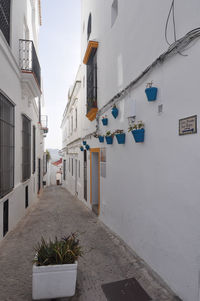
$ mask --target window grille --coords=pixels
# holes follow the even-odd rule
[[[91,12],[88,19],[87,35],[87,37],[88,41],[92,30],[92,19]]]
[[[14,186],[14,147],[15,149],[14,142],[14,107],[12,103],[0,92],[0,197],[2,197],[12,190]]]
[[[97,108],[97,60],[96,49],[93,49],[93,52],[91,53],[90,58],[87,65],[87,113],[93,108]]]
[[[37,127],[33,126],[33,167],[32,165],[33,170],[33,174],[35,173],[36,167],[36,128]]]
[[[5,38],[8,43],[9,45],[10,43],[10,2],[12,1],[8,0],[0,0],[0,29],[2,32]]]
[[[30,165],[31,159],[31,121],[24,115],[22,115],[22,181],[25,181],[30,178],[31,172],[31,163]]]

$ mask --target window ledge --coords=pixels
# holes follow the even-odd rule
[[[98,108],[91,108],[90,110],[86,115],[87,118],[91,121],[93,121],[96,117],[98,110]]]
[[[84,64],[87,64],[90,57],[91,53],[93,49],[97,49],[99,44],[98,42],[94,41],[89,41],[88,44],[85,54],[83,61]]]

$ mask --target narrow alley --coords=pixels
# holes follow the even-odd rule
[[[151,298],[158,301],[173,301],[178,300],[171,293],[136,255],[121,241],[105,227],[93,213],[67,191],[61,187],[51,186],[45,190],[39,201],[31,207],[26,215],[17,226],[14,230],[9,232],[5,238],[0,244],[0,277],[1,281],[0,286],[0,301],[27,301],[32,300],[32,262],[34,255],[34,246],[42,237],[47,238],[62,237],[72,232],[78,232],[81,244],[83,246],[84,254],[79,260],[76,296],[61,300],[103,301],[107,300],[100,285],[134,277],[140,284]]]

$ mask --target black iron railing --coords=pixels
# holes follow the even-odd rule
[[[41,89],[41,70],[39,62],[34,45],[33,41],[29,40],[24,40],[20,39],[19,42],[20,43],[19,50],[19,55],[20,67],[22,71],[27,72],[31,72],[34,74],[38,84]]]
[[[0,3],[0,29],[2,32],[4,36],[8,43],[9,45],[10,43],[10,0],[1,0]]]
[[[45,132],[43,133],[48,133],[48,116],[46,115],[42,115],[41,118],[41,124],[42,130]]]

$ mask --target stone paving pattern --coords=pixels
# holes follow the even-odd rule
[[[102,284],[135,277],[154,301],[173,301],[178,300],[169,289],[149,268],[146,264],[115,235],[104,225],[100,221],[88,208],[63,188],[54,186],[45,189],[45,190],[39,201],[29,208],[27,213],[14,230],[7,234],[0,245],[0,301],[27,301],[32,300],[32,260],[34,256],[34,247],[41,237],[47,238],[62,237],[73,232],[80,232],[79,237],[84,250],[84,256],[80,258],[78,266],[78,274],[76,295],[70,298],[58,299],[61,301],[107,301],[101,287]]]

